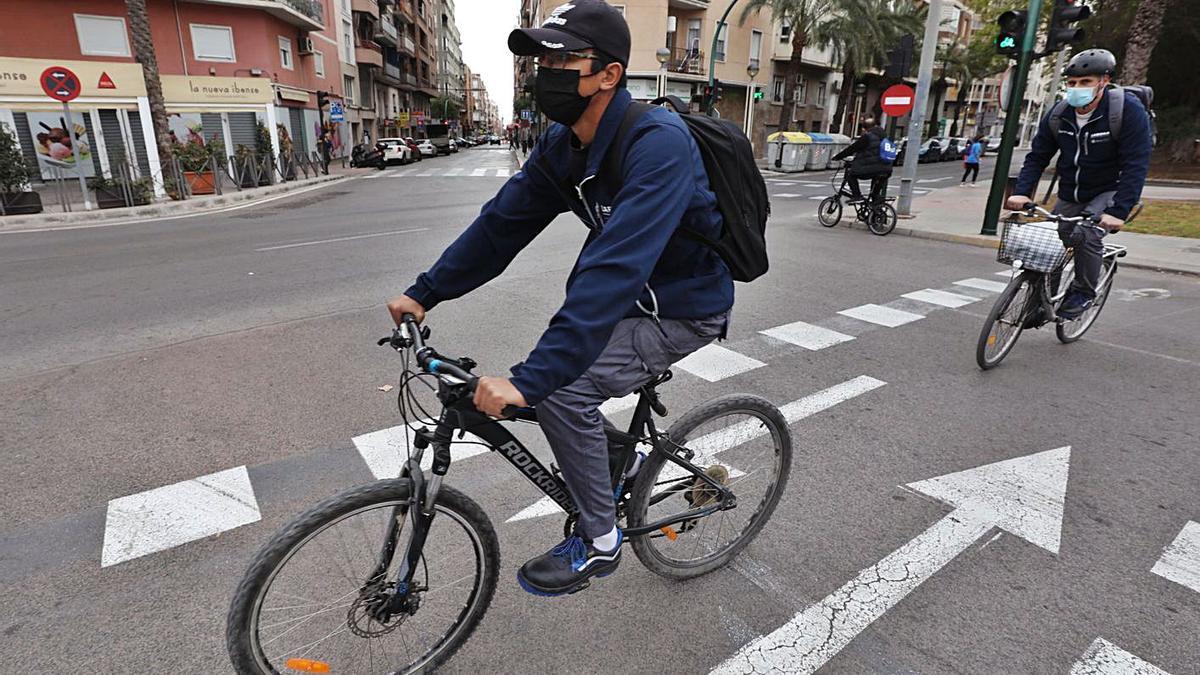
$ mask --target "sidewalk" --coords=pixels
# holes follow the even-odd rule
[[[893,233],[923,238],[950,241],[992,248],[998,247],[998,237],[979,234],[988,195],[988,184],[981,183],[976,187],[951,187],[932,190],[929,194],[913,199],[913,217],[900,219]],[[1200,275],[1200,239],[1123,232],[1112,235],[1106,240],[1128,247],[1128,255],[1121,262],[1134,267],[1196,275]],[[1153,199],[1200,200],[1200,188],[1190,188],[1147,186],[1142,196]],[[853,227],[866,227],[861,223],[852,223]]]
[[[363,174],[369,175],[378,172],[374,168],[353,169],[331,164],[328,175],[256,188],[239,190],[231,185],[226,188],[225,194],[196,197],[180,201],[166,199],[143,206],[86,211],[80,210],[70,212],[50,211],[34,215],[0,217],[0,233],[47,229],[65,229],[158,219],[222,210],[238,205],[246,205],[285,194],[312,188],[319,185]]]

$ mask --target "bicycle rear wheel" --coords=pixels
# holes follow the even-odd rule
[[[695,453],[690,463],[705,469],[708,476],[730,488],[738,501],[734,509],[716,511],[701,518],[633,538],[631,542],[638,559],[650,570],[669,579],[686,579],[702,575],[727,564],[756,536],[775,510],[788,480],[792,455],[791,433],[780,410],[762,397],[743,394],[731,394],[706,402],[682,416],[667,433],[671,441]],[[644,462],[635,479],[635,485],[627,510],[628,526],[637,527],[714,502],[717,492],[668,459],[665,452],[656,449]]]
[[[499,568],[499,550],[495,532],[481,508],[463,494],[443,484],[439,490],[434,517],[412,585],[420,600],[419,608],[382,621],[371,611],[393,591],[396,569],[412,535],[412,523],[405,515],[411,485],[406,478],[373,482],[333,496],[292,520],[261,549],[238,587],[227,618],[226,643],[236,672],[255,675],[295,671],[375,673],[414,673],[433,669],[459,649],[477,626],[494,594]],[[371,579],[390,531],[394,533],[395,555],[385,575]],[[398,530],[388,527],[394,520],[402,524]]]
[[[895,228],[897,221],[897,214],[894,208],[890,204],[882,203],[874,206],[868,219],[868,227],[872,233],[880,236],[884,236],[888,234]]]
[[[826,227],[834,227],[839,223],[842,215],[842,205],[839,199],[834,196],[829,196],[820,202],[818,210],[818,219],[821,224]]]
[[[1106,279],[1098,290],[1092,306],[1076,319],[1072,321],[1058,321],[1055,326],[1057,338],[1063,343],[1068,344],[1078,340],[1087,332],[1097,319],[1109,295],[1116,272],[1116,261],[1113,260],[1102,269],[1102,278],[1107,275]]]
[[[1004,359],[1015,344],[1024,327],[1026,309],[1031,300],[1036,302],[1036,287],[1034,283],[1034,274],[1026,271],[1014,278],[996,301],[985,321],[977,343],[976,358],[978,366],[984,370],[995,367]]]

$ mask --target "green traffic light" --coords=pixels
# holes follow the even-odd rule
[[[1002,48],[1014,48],[1016,45],[1015,38],[1011,36],[1004,36],[1000,41],[999,46]]]

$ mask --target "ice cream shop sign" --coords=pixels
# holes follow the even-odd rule
[[[205,77],[175,76],[163,75],[162,80],[164,95],[168,105],[182,103],[211,104],[254,104],[261,105],[272,102],[274,93],[270,82],[255,78]]]

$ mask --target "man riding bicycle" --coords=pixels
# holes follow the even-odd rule
[[[1060,318],[1070,320],[1079,317],[1093,302],[1102,267],[1103,241],[1106,232],[1119,231],[1140,197],[1148,170],[1152,141],[1149,113],[1135,94],[1108,88],[1116,67],[1115,57],[1108,50],[1092,49],[1077,53],[1064,68],[1067,90],[1065,104],[1057,105],[1042,119],[1017,181],[1014,193],[1005,203],[1008,208],[1016,210],[1027,208],[1042,173],[1055,153],[1060,151],[1057,167],[1059,191],[1054,213],[1072,217],[1085,213],[1099,216],[1099,227],[1086,223],[1060,226],[1059,237],[1074,250],[1075,276],[1071,288],[1057,311]],[[1119,105],[1124,105],[1118,135],[1112,127],[1110,110]],[[1112,99],[1119,94],[1123,101],[1114,103]]]
[[[732,274],[716,252],[693,237],[674,235],[681,226],[716,241],[723,224],[695,141],[679,116],[658,107],[641,116],[624,137],[623,147],[611,147],[632,100],[624,84],[630,49],[630,31],[620,11],[600,0],[574,0],[553,10],[542,27],[513,30],[507,41],[513,54],[538,57],[534,94],[540,110],[554,122],[538,140],[522,170],[512,177],[427,273],[387,307],[398,325],[406,312],[420,319],[440,302],[458,298],[496,277],[559,214],[572,210],[590,231],[566,284],[566,299],[525,361],[512,368],[513,378],[481,377],[473,400],[478,410],[499,417],[506,406],[533,406],[580,515],[574,534],[553,549],[524,563],[517,575],[522,587],[533,594],[558,595],[580,589],[590,577],[612,573],[619,563],[623,536],[616,526],[604,417],[598,408],[606,399],[628,395],[688,354],[725,335],[733,299]],[[624,156],[615,195],[608,180],[595,180],[608,152]]]
[[[832,160],[840,160],[853,154],[853,159],[847,171],[847,182],[853,196],[848,203],[853,204],[860,202],[863,198],[859,183],[859,178],[868,178],[872,179],[870,197],[872,205],[878,203],[892,172],[892,165],[881,158],[880,145],[885,135],[884,130],[876,124],[874,118],[866,117],[861,121],[859,128],[861,136],[843,150],[833,156]]]

